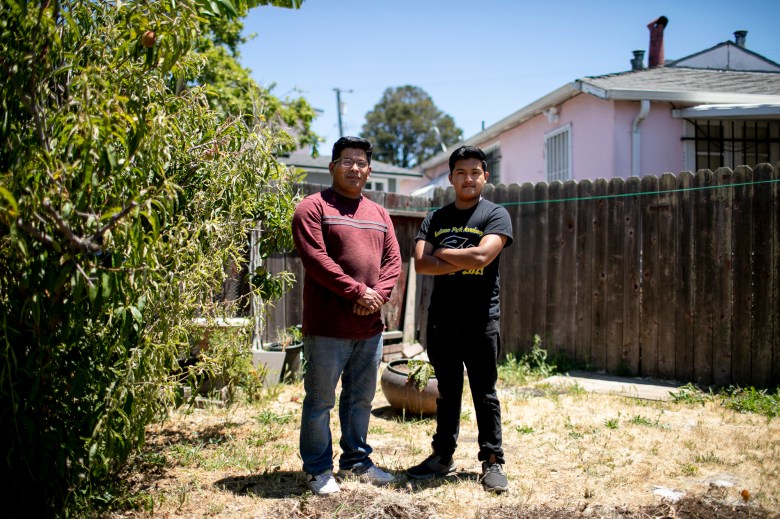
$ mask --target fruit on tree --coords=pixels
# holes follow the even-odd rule
[[[154,46],[156,42],[156,35],[154,31],[146,30],[142,36],[141,41],[142,45],[147,48],[150,48]]]

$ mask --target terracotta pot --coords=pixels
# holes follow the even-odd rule
[[[423,390],[419,392],[414,382],[408,379],[408,359],[399,359],[390,362],[383,371],[380,379],[382,391],[391,407],[400,410],[405,410],[409,413],[419,415],[436,415],[436,401],[438,397],[438,383],[436,377],[432,376]]]

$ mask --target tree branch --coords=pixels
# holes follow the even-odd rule
[[[51,205],[50,200],[46,199],[42,203],[44,208],[53,219],[61,233],[67,238],[70,243],[70,248],[80,249],[91,252],[99,252],[101,249],[100,245],[88,238],[86,239],[75,235],[68,225],[61,216]]]

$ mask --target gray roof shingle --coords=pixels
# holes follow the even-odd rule
[[[728,94],[736,93],[743,94],[780,96],[780,73],[768,72],[750,72],[727,70],[697,69],[680,67],[660,67],[649,69],[597,76],[589,76],[581,79],[580,81],[605,90],[647,90],[678,92],[708,92]]]

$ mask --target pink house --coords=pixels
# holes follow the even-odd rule
[[[668,172],[692,171],[780,161],[780,65],[745,48],[746,31],[737,31],[734,42],[728,41],[656,68],[642,68],[643,51],[635,51],[632,71],[583,78],[565,85],[517,111],[479,133],[419,165],[427,181],[413,194],[426,194],[435,186],[447,186],[448,156],[454,148],[463,144],[479,146],[487,153],[492,182],[507,184],[638,176]]]

